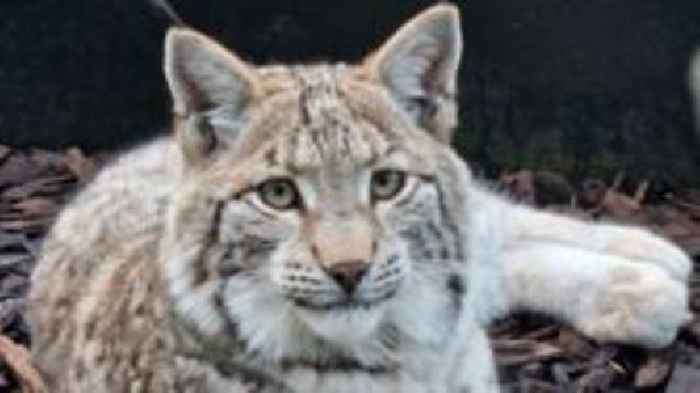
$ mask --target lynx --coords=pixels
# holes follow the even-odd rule
[[[173,28],[166,36],[164,70],[174,104],[174,137],[164,137],[127,153],[108,167],[61,213],[45,245],[33,278],[30,305],[34,360],[54,393],[130,392],[411,393],[497,393],[498,381],[485,330],[491,320],[515,309],[535,310],[561,319],[594,339],[656,347],[667,346],[690,316],[687,303],[688,257],[674,245],[642,229],[584,222],[511,203],[474,182],[467,166],[448,145],[456,122],[456,76],[463,45],[457,8],[442,3],[419,14],[360,64],[332,64],[252,66],[204,35],[186,28]]]

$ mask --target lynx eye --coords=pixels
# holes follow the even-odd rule
[[[406,175],[404,172],[396,170],[379,170],[373,174],[371,182],[371,198],[375,201],[392,199],[403,189],[406,183]]]
[[[258,188],[258,193],[259,197],[263,202],[271,207],[279,210],[292,209],[300,207],[300,198],[296,187],[292,180],[284,178],[278,178],[265,181]]]

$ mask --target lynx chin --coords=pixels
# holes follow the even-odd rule
[[[463,45],[457,7],[441,4],[417,15],[360,64],[251,65],[200,33],[182,28],[171,29],[166,36],[164,68],[174,105],[174,134],[129,152],[109,166],[61,214],[47,240],[33,279],[30,307],[34,359],[53,393],[193,392],[344,393],[497,393],[497,378],[485,330],[490,320],[518,308],[551,314],[597,340],[660,347],[669,344],[689,317],[687,302],[688,257],[672,244],[642,229],[589,223],[516,205],[489,193],[472,180],[469,169],[449,146],[456,119],[456,77]]]

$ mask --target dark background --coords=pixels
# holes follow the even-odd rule
[[[466,50],[461,71],[461,123],[455,143],[468,159],[491,173],[519,166],[560,170],[573,177],[597,174],[608,176],[621,169],[640,176],[666,177],[678,182],[696,184],[700,158],[698,141],[694,133],[686,79],[689,56],[700,43],[700,0],[473,0],[457,2],[462,11]],[[21,147],[36,146],[57,148],[78,145],[86,149],[111,149],[135,143],[168,129],[170,104],[161,72],[162,39],[169,20],[146,0],[0,0],[0,143]],[[222,41],[253,62],[353,61],[377,46],[406,19],[435,1],[422,0],[291,1],[171,0],[176,11],[189,24]]]

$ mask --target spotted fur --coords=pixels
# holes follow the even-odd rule
[[[497,380],[484,328],[490,319],[516,307],[527,307],[561,316],[594,337],[663,346],[687,316],[685,295],[688,261],[676,248],[646,232],[596,226],[515,206],[480,189],[448,144],[455,121],[455,86],[462,41],[456,8],[441,4],[414,18],[377,51],[358,65],[251,66],[200,33],[182,29],[171,29],[166,40],[165,73],[174,100],[175,134],[128,153],[102,172],[60,216],[48,239],[33,279],[30,314],[36,362],[55,393],[184,392],[210,393],[247,391],[312,393],[389,392],[416,393],[497,392]],[[374,176],[381,171],[406,174],[395,195],[377,200],[371,192]],[[264,198],[263,185],[281,179],[295,186],[288,205],[273,206]],[[629,298],[626,285],[644,281],[656,291],[652,305]],[[361,264],[363,268],[352,292],[337,279],[336,268]],[[573,298],[565,283],[575,284],[582,271],[590,276],[588,301]],[[618,244],[625,238],[652,251],[642,256]],[[563,283],[542,297],[541,285],[556,276]],[[576,254],[585,267],[549,262]],[[607,324],[629,327],[616,337]],[[594,230],[599,240],[580,238]],[[666,318],[663,327],[653,324],[659,315]],[[612,303],[601,308],[601,298]]]

